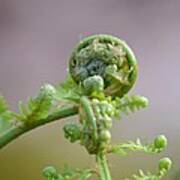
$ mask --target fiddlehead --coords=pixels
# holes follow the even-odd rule
[[[123,41],[115,37],[108,35],[96,35],[85,38],[81,41],[75,48],[72,53],[70,60],[69,67],[70,73],[75,82],[83,84],[86,79],[93,76],[100,76],[104,81],[105,94],[115,96],[122,96],[128,92],[134,84],[137,77],[137,64],[136,59],[133,53],[127,44]]]

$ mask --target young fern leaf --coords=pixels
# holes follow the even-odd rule
[[[134,174],[132,177],[133,178],[127,179],[125,180],[161,180],[166,174],[167,176],[167,174],[171,167],[172,163],[170,159],[166,157],[164,158],[163,158],[159,160],[159,164],[158,171],[155,173],[154,174],[150,172],[145,173],[141,170],[139,170],[139,174],[137,175]]]
[[[47,117],[52,106],[52,103],[54,99],[54,96],[56,92],[55,88],[49,84],[44,84],[46,85],[42,86],[39,94],[36,98],[30,98],[27,106],[25,105],[21,102],[19,102],[19,108],[20,114],[16,114],[16,118],[19,120],[24,121],[22,122],[28,123],[36,121],[40,119],[46,118]]]
[[[87,170],[83,170],[80,175],[79,178],[79,180],[85,180],[89,179],[92,175],[92,171],[88,169]]]
[[[5,131],[10,127],[12,126],[13,112],[11,112],[8,108],[8,106],[3,96],[0,96],[0,134],[1,134]]]
[[[56,168],[55,168],[52,166],[48,166],[44,168],[43,171],[43,176],[44,176],[46,180],[64,180],[63,176],[57,172]]]
[[[56,93],[56,99],[58,100],[75,101],[75,102],[79,101],[80,97],[82,94],[82,90],[81,86],[77,85],[75,81],[72,79],[70,75],[69,75],[65,81],[58,86],[56,88],[57,92]]]
[[[120,98],[118,97],[114,99],[111,98],[113,97],[107,96],[109,97],[104,97],[103,100],[93,99],[93,102],[94,110],[97,116],[103,116],[103,118],[105,118],[104,116],[117,119],[121,118],[122,113],[126,114],[127,116],[130,112],[134,112],[135,110],[139,110],[148,106],[148,99],[142,96],[136,95],[131,96],[125,95],[124,97]]]
[[[13,112],[10,111],[8,105],[3,96],[0,95],[0,117],[5,120],[11,120],[13,117]]]
[[[167,144],[167,140],[165,136],[161,135],[159,135],[154,139],[153,143],[147,144],[142,144],[139,138],[135,142],[131,141],[130,141],[126,143],[119,144],[111,146],[109,152],[114,153],[120,155],[127,155],[129,151],[134,152],[140,151],[138,152],[144,152],[150,154],[160,153],[161,152],[166,148]]]
[[[92,170],[88,169],[82,169],[84,170],[77,169],[73,169],[67,166],[65,166],[63,172],[62,170],[61,174],[64,178],[64,180],[72,179],[74,178],[80,180],[88,180],[92,175]]]
[[[142,96],[136,95],[130,96],[126,95],[122,98],[117,98],[115,99],[116,103],[116,107],[117,111],[118,111],[120,112],[116,114],[121,115],[119,114],[123,113],[127,115],[131,112],[135,112],[135,110],[139,110],[148,106],[148,99]]]
[[[139,170],[139,174],[137,175],[135,174],[133,175],[131,180],[159,180],[158,176],[155,174],[153,174],[150,172],[145,173],[141,170]],[[131,179],[126,179],[129,180]]]
[[[80,169],[73,169],[67,166],[65,166],[63,170],[58,172],[59,171],[55,170],[57,169],[51,166],[46,167],[43,171],[43,174],[46,180],[68,180],[73,179],[84,180],[88,180],[93,174],[92,170],[90,169],[78,170]]]

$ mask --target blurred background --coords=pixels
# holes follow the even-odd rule
[[[165,156],[170,156],[174,162],[173,169],[167,178],[169,180],[180,180],[176,175],[180,169],[180,120],[179,116],[180,110],[180,73],[179,69],[180,65],[180,1],[176,0],[107,0],[78,0],[74,1],[66,0],[0,0],[0,92],[5,96],[13,110],[17,110],[17,104],[19,100],[26,101],[28,96],[35,96],[43,83],[48,82],[55,85],[64,80],[67,73],[67,67],[69,55],[75,44],[81,39],[86,36],[98,33],[106,33],[118,36],[127,41],[134,51],[138,59],[139,67],[139,77],[135,87],[131,92],[132,94],[136,93],[148,97],[150,101],[149,108],[123,118],[121,122],[116,122],[112,130],[114,142],[122,142],[140,137],[144,140],[152,140],[157,134],[165,134],[169,140],[169,145],[167,150],[163,153],[157,156],[153,156],[137,153],[122,158],[114,156],[109,157],[113,176],[113,180],[120,180],[129,177],[139,169],[156,171],[158,159]],[[62,123],[56,122],[34,130],[22,136],[11,143],[0,151],[0,180],[39,180],[43,179],[41,172],[44,166],[53,164],[57,167],[62,168],[64,164],[68,164],[74,167],[84,167],[93,166],[94,158],[89,156],[85,150],[78,144],[71,144],[63,138]]]

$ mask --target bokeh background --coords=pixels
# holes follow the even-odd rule
[[[48,82],[54,85],[64,80],[66,76],[67,72],[68,57],[73,47],[79,40],[88,35],[99,33],[109,33],[120,37],[128,42],[135,52],[137,56],[139,64],[139,77],[135,87],[131,92],[133,94],[137,93],[148,97],[150,101],[149,108],[123,118],[121,122],[116,122],[115,126],[112,130],[114,142],[122,142],[140,137],[144,140],[152,140],[155,135],[164,134],[169,138],[169,145],[167,150],[160,155],[152,156],[138,153],[122,158],[114,156],[109,157],[113,176],[113,180],[122,180],[126,177],[130,177],[132,173],[136,173],[139,168],[153,170],[157,169],[157,160],[164,156],[170,156],[174,161],[173,169],[167,179],[170,180],[179,180],[180,178],[176,177],[180,167],[180,115],[180,70],[180,1],[176,0],[95,0],[78,0],[74,1],[66,0],[0,0],[0,91],[5,96],[13,110],[17,110],[17,104],[19,100],[26,101],[28,96],[35,96],[43,83]],[[69,164],[73,167],[86,167],[92,165],[94,158],[89,156],[85,150],[77,144],[71,144],[64,139],[60,122],[56,122],[34,130],[22,136],[8,145],[0,151],[0,180],[39,180],[43,179],[41,172],[44,166],[52,164],[60,168],[65,164]]]

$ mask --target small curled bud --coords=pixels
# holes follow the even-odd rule
[[[44,168],[43,171],[43,175],[48,178],[51,178],[56,176],[57,174],[57,170],[52,166],[48,166]]]
[[[110,116],[105,116],[104,118],[104,122],[105,128],[110,129],[112,126],[112,118],[108,117]]]
[[[115,108],[110,104],[107,106],[107,110],[106,111],[108,116],[113,117],[114,115]]]
[[[147,107],[149,104],[149,100],[145,97],[141,96],[141,102],[143,105],[143,107]]]
[[[66,124],[63,129],[64,130],[65,138],[66,138],[71,142],[73,143],[74,142],[80,139],[81,133],[81,129],[79,125],[75,124]]]
[[[45,92],[47,96],[54,96],[56,92],[56,90],[53,86],[49,84],[46,84],[42,86],[40,90],[40,94],[44,95]]]
[[[102,130],[100,133],[100,137],[99,135],[100,139],[101,140],[105,142],[109,142],[111,138],[111,134],[110,131],[106,130]]]
[[[172,162],[169,158],[165,157],[166,158],[162,158],[159,162],[159,169],[160,171],[164,170],[168,171],[171,167],[172,166]]]
[[[154,141],[154,144],[155,148],[160,149],[164,149],[167,145],[167,139],[164,135],[160,135],[156,137]]]
[[[131,89],[135,82],[137,77],[137,64],[136,59],[133,53],[127,44],[123,41],[113,36],[109,35],[103,35],[94,35],[83,39],[79,43],[74,49],[70,58],[69,66],[69,70],[72,77],[77,84],[82,84],[84,80],[90,77],[95,76],[100,76],[104,81],[104,91],[106,95],[115,96],[122,96],[128,92]]]
[[[86,93],[89,94],[93,93],[94,92],[102,92],[104,89],[104,81],[101,77],[101,76],[96,75],[94,76],[88,77],[88,78],[84,80],[83,85]]]

